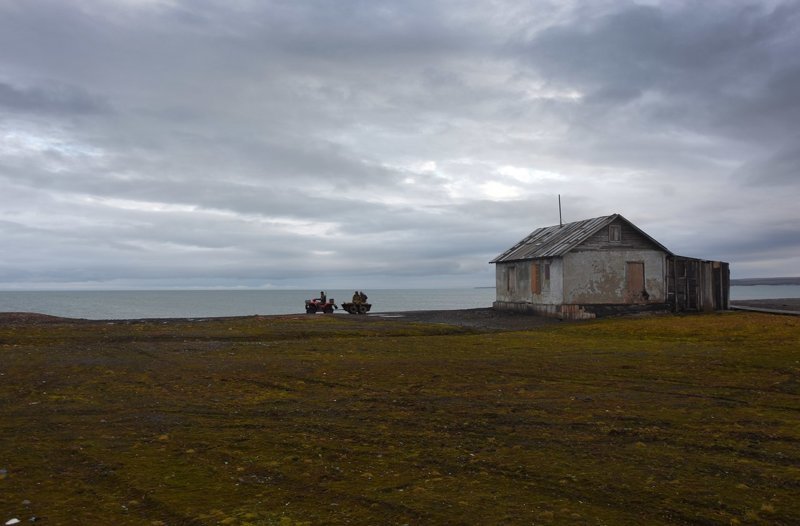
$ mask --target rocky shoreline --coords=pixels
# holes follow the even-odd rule
[[[736,306],[775,310],[800,312],[800,298],[781,298],[777,299],[766,299],[744,300],[735,300],[731,301],[731,306]]]
[[[557,319],[514,312],[500,311],[490,308],[477,308],[475,309],[414,311],[375,313],[364,316],[337,313],[336,318],[358,322],[375,322],[386,320],[409,322],[443,324],[483,330],[526,330],[553,324],[562,323]],[[309,315],[305,314],[259,315],[255,316],[200,318],[175,318],[92,320],[59,317],[35,313],[19,312],[0,313],[0,325],[40,325],[74,323],[95,323],[99,322],[118,323],[138,323],[148,321],[155,321],[163,323],[210,320],[227,320],[257,317],[270,318],[329,316],[324,314]]]
[[[366,321],[391,320],[424,323],[438,323],[482,330],[527,330],[565,322],[558,319],[516,312],[496,310],[492,308],[477,308],[473,309],[441,310],[409,311],[375,313],[365,316],[357,316],[342,314],[335,315],[348,319]],[[0,324],[28,324],[41,325],[59,323],[85,323],[103,321],[118,323],[132,323],[145,321],[145,319],[127,320],[92,320],[69,318],[26,312],[0,312]],[[739,300],[731,301],[731,306],[737,306],[770,310],[800,312],[800,298],[783,298],[775,299]],[[246,317],[232,317],[230,318],[161,318],[149,320],[167,323],[176,321],[244,318]],[[308,316],[304,314],[258,316],[263,317]]]

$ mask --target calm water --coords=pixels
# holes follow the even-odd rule
[[[731,286],[731,300],[763,299],[786,298],[800,298],[800,285],[755,285],[751,286]]]
[[[0,312],[33,312],[75,318],[100,319],[117,319],[232,316],[262,314],[287,314],[304,312],[304,299],[318,296],[318,291],[298,290],[264,291],[249,290],[245,291],[38,291],[32,292],[0,291]],[[494,288],[460,289],[368,290],[369,300],[373,305],[373,312],[384,312],[418,310],[443,310],[490,307],[495,297]],[[731,288],[731,299],[800,298],[800,286],[735,286]],[[350,300],[353,291],[329,290],[327,294],[339,303]]]

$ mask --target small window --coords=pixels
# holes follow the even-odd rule
[[[515,266],[509,266],[507,270],[506,279],[506,289],[508,293],[513,293],[515,289],[516,275],[516,270]]]
[[[621,225],[610,225],[608,233],[609,233],[609,242],[621,242]]]
[[[550,291],[550,263],[544,263],[543,266],[543,288],[542,286],[543,291],[548,292]]]

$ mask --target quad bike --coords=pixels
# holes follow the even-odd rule
[[[323,302],[320,298],[315,298],[310,300],[305,300],[305,308],[307,314],[314,314],[320,311],[327,314],[333,313],[335,309],[340,308],[335,304],[334,299],[330,298]]]
[[[371,303],[342,303],[342,309],[351,314],[366,314],[371,308]]]

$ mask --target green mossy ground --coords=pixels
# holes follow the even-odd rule
[[[0,520],[39,518],[41,524],[195,525],[409,524],[798,524],[800,507],[800,318],[726,312],[718,315],[617,319],[552,326],[529,332],[476,332],[454,327],[326,316],[253,318],[188,321],[17,323],[0,324]]]

